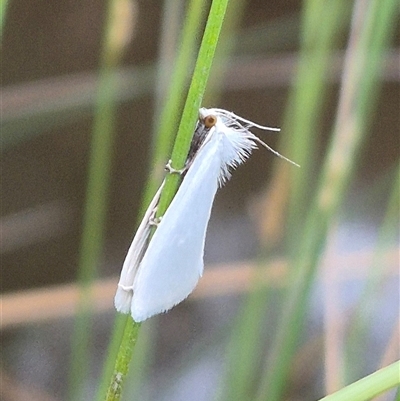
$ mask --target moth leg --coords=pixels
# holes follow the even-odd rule
[[[147,222],[149,226],[153,226],[157,227],[161,221],[162,217],[163,216],[156,217],[156,213],[157,211],[158,205],[154,207],[150,216],[149,217]]]
[[[157,227],[161,221],[162,217],[162,216],[158,217],[151,217],[148,222],[148,224],[152,226],[156,226]]]
[[[126,286],[122,284],[118,283],[118,287],[124,290],[125,291],[133,291],[133,285],[129,286]]]
[[[179,170],[176,169],[171,166],[171,160],[169,160],[165,167],[165,170],[172,174],[175,173],[177,173],[181,175],[186,171],[186,167],[183,168]]]

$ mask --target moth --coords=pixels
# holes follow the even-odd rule
[[[115,308],[122,313],[130,313],[136,322],[141,322],[152,316],[167,311],[185,299],[192,292],[203,272],[204,265],[203,258],[206,232],[214,199],[217,191],[231,176],[232,171],[247,160],[257,145],[262,145],[275,154],[291,163],[296,164],[278,153],[251,132],[250,128],[255,127],[264,130],[280,131],[279,129],[262,126],[238,116],[231,112],[217,108],[201,108],[184,170],[180,173],[184,176],[181,184],[169,207],[158,224],[153,236],[149,239],[164,181],[161,185],[150,204],[131,244],[124,262],[115,298]],[[168,162],[167,169],[171,173],[178,173]]]

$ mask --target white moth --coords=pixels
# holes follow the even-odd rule
[[[230,171],[245,161],[260,143],[275,154],[295,164],[272,149],[248,130],[253,126],[265,130],[279,131],[279,129],[261,126],[225,110],[214,108],[210,109],[200,108],[199,119],[188,156],[183,180],[176,194],[149,242],[149,237],[163,183],[151,203],[137,231],[124,262],[115,298],[115,307],[121,313],[130,313],[136,322],[140,322],[154,315],[167,311],[182,301],[192,292],[203,272],[203,256],[206,232],[216,191],[230,178]],[[177,172],[168,164],[170,172]]]

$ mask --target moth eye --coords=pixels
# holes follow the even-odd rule
[[[217,117],[213,115],[208,115],[204,120],[204,124],[206,128],[210,128],[214,126],[216,126],[215,125],[217,121]]]

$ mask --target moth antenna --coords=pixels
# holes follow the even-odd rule
[[[251,127],[255,127],[264,130],[279,132],[280,130],[280,128],[270,127],[264,126],[253,122],[235,114],[236,113],[226,111],[226,110],[214,108],[216,109],[213,109],[223,114],[228,115],[233,118],[243,122],[250,125]]]
[[[300,165],[282,155],[273,149],[259,138],[255,135],[251,137],[257,142],[263,146],[271,152],[276,156],[287,161],[288,162],[298,167],[300,167]]]
[[[282,130],[280,128],[270,127],[264,126],[253,122],[249,120],[243,118],[232,113],[233,116],[237,119],[241,121],[250,125],[250,126],[258,128],[264,130],[273,131],[278,132]]]
[[[277,152],[255,135],[250,132],[249,128],[255,127],[264,130],[274,131],[279,132],[281,128],[276,128],[263,126],[258,124],[239,116],[232,112],[222,109],[216,108],[211,109],[212,110],[231,120],[231,123],[235,123],[239,125],[239,126],[250,134],[249,137],[266,148],[268,150],[278,157],[285,160],[290,163],[298,167],[301,166],[289,159]],[[239,121],[249,125],[248,127],[244,127]]]

